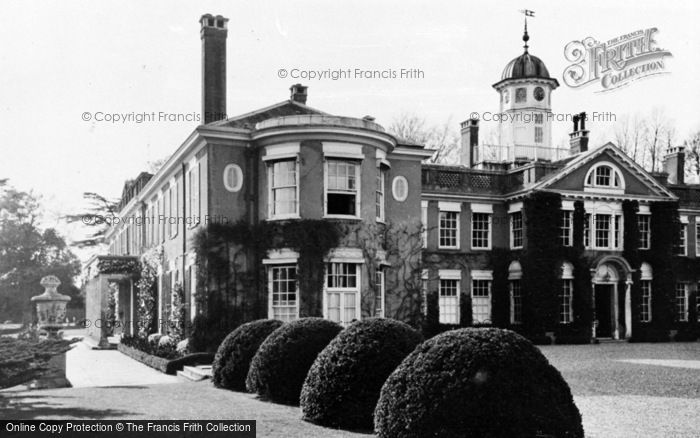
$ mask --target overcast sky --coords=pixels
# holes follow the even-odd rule
[[[456,126],[472,112],[498,111],[498,96],[492,88],[508,61],[522,53],[522,8],[534,9],[536,17],[530,20],[530,52],[543,60],[562,86],[553,93],[553,112],[597,111],[621,114],[661,107],[675,121],[680,140],[700,125],[698,114],[700,58],[698,52],[700,7],[697,1],[644,1],[528,2],[400,1],[258,1],[254,2],[214,1],[109,1],[3,1],[0,7],[0,124],[3,134],[0,178],[7,177],[20,189],[32,189],[45,198],[50,218],[80,206],[84,191],[119,197],[124,180],[135,177],[149,162],[171,154],[196,126],[197,122],[112,123],[81,120],[83,112],[128,113],[158,112],[196,114],[201,110],[201,47],[198,18],[206,12],[228,16],[228,114],[238,114],[288,99],[288,86],[299,81],[309,86],[309,105],[331,113],[359,117],[370,114],[385,126],[402,113],[416,113],[437,124],[451,119]],[[665,60],[668,74],[649,78],[610,93],[595,93],[595,88],[572,89],[562,83],[562,73],[568,64],[563,51],[568,42],[590,37],[602,40],[657,26],[656,44],[674,54]],[[384,79],[306,80],[277,77],[281,68],[316,70],[358,68],[365,70],[416,68],[425,72],[422,79]],[[592,124],[593,141],[601,141],[612,123]],[[568,122],[553,126],[554,142],[558,142],[570,129]]]

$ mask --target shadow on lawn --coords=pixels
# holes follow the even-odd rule
[[[100,410],[87,407],[65,405],[58,400],[63,400],[67,403],[71,403],[71,400],[76,400],[76,397],[49,395],[27,395],[23,394],[15,396],[10,393],[0,393],[0,418],[18,420],[23,420],[53,418],[79,418],[94,419],[113,418],[117,416],[123,416],[136,414],[135,412],[113,409]],[[56,400],[59,403],[51,403]]]

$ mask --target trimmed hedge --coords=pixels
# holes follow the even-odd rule
[[[523,337],[509,330],[467,328],[444,333],[425,342],[410,354],[391,375],[383,387],[375,413],[375,430],[380,438],[437,436],[442,437],[480,437],[499,438],[544,436],[563,437],[584,437],[580,414],[574,403],[569,387],[560,374],[547,360],[538,349]]]
[[[320,318],[303,318],[283,325],[273,332],[262,344],[253,358],[246,381],[246,387],[249,392],[255,392],[263,398],[274,402],[292,405],[298,405],[301,390],[308,371],[318,355],[342,329],[339,324]]]
[[[319,355],[308,373],[301,394],[301,405],[304,419],[321,425],[349,429],[373,429],[373,412],[379,398],[381,388],[387,378],[401,362],[422,340],[422,335],[405,323],[390,319],[373,318],[354,323],[336,337]]]
[[[278,320],[264,319],[243,324],[229,334],[220,345],[216,353],[212,368],[212,381],[216,387],[239,391],[246,391],[245,381],[250,367],[251,361],[263,341],[284,323]]]

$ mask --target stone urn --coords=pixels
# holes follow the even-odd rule
[[[45,289],[44,293],[31,298],[31,301],[36,303],[39,329],[47,331],[49,338],[59,338],[58,331],[62,327],[66,317],[66,308],[67,302],[71,299],[68,295],[63,295],[57,292],[57,288],[61,283],[57,276],[50,275],[42,278],[40,283]]]

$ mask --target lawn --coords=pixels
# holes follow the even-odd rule
[[[541,347],[542,351],[561,372],[570,385],[582,414],[587,437],[599,438],[650,437],[699,437],[700,430],[700,343],[652,344],[619,344]],[[300,421],[300,409],[260,401],[251,395],[216,389],[209,381],[197,383],[185,382],[173,384],[95,388],[73,388],[22,392],[0,391],[0,419],[41,419],[81,418],[108,419],[257,419],[258,437],[360,437],[365,435],[322,428]]]

